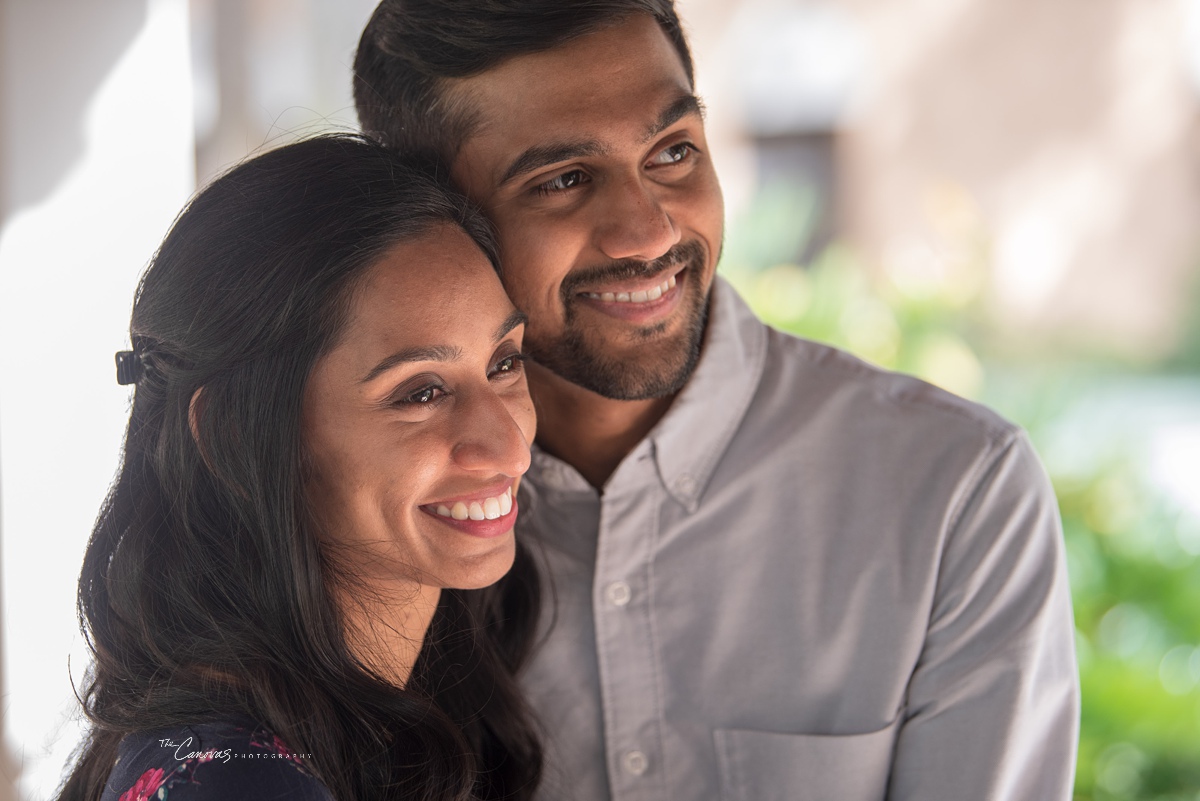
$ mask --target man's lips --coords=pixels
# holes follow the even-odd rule
[[[708,251],[699,240],[690,240],[674,246],[660,258],[650,261],[619,260],[567,275],[559,289],[569,320],[573,307],[586,308],[596,313],[642,327],[659,325],[673,315],[679,307],[689,282],[701,280],[705,272]]]
[[[686,265],[676,265],[665,276],[661,273],[657,276],[633,280],[627,279],[598,286],[579,293],[583,297],[608,303],[644,303],[656,301],[676,286],[681,273],[686,269]]]
[[[647,280],[632,281],[628,280],[589,289],[576,296],[576,303],[606,316],[642,326],[655,324],[669,317],[679,305],[691,271],[685,266],[676,266],[668,274]]]
[[[621,259],[577,270],[565,276],[559,288],[563,304],[569,304],[575,299],[612,292],[614,297],[620,293],[651,292],[655,286],[660,286],[672,276],[678,280],[681,274],[691,268],[693,272],[702,274],[707,260],[707,250],[699,240],[688,240],[674,246],[659,258],[648,261]]]

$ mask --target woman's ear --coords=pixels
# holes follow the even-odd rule
[[[203,386],[194,391],[189,402],[188,417],[189,427],[194,441],[201,452],[202,457],[207,462],[207,456],[202,445],[199,430],[199,425],[200,417],[204,411],[204,398],[203,394],[204,388]]]
[[[191,434],[203,463],[213,476],[230,490],[242,497],[247,497],[247,493],[242,490],[238,485],[226,479],[216,468],[210,454],[206,442],[201,438],[200,425],[202,418],[206,412],[206,400],[205,387],[202,386],[194,391],[189,402],[188,415],[188,422]]]

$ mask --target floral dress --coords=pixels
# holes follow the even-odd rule
[[[101,801],[236,801],[240,799],[277,799],[291,801],[334,801],[325,786],[307,771],[306,762],[311,755],[294,753],[278,738],[264,728],[245,723],[217,723],[143,732],[126,736],[120,744],[118,756]]]

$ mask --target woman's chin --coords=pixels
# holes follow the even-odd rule
[[[496,583],[507,574],[512,567],[515,557],[515,539],[511,532],[496,539],[496,548],[484,554],[465,560],[453,570],[451,575],[446,575],[442,587],[446,589],[473,590],[482,589]]]

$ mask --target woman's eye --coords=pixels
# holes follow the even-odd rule
[[[523,354],[515,353],[503,358],[495,364],[492,371],[492,375],[508,373],[516,373],[522,370],[525,357]]]
[[[537,188],[538,194],[550,194],[558,192],[566,191],[582,184],[585,179],[584,173],[580,170],[573,170],[555,177],[539,185]]]
[[[694,145],[685,142],[668,147],[657,153],[651,158],[650,163],[655,166],[667,165],[681,162],[687,159],[694,150]]]
[[[445,391],[441,387],[433,385],[429,385],[402,397],[396,403],[396,405],[409,406],[430,405],[445,395]]]

